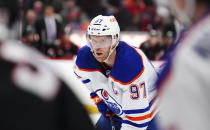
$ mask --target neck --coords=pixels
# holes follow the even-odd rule
[[[114,50],[108,59],[108,60],[105,61],[105,62],[109,67],[113,67],[115,61],[116,55],[116,50]]]

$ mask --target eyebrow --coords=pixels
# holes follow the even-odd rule
[[[96,41],[107,40],[104,38],[100,39],[94,38],[91,39]]]

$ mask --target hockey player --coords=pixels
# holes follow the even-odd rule
[[[16,32],[10,29],[17,18],[18,8],[17,0],[0,0],[0,130],[93,130],[94,128],[86,112],[78,100],[65,83],[57,76],[55,72],[43,63],[39,62],[39,58],[45,58],[37,52],[25,46],[11,37],[11,32]]]
[[[210,98],[209,94],[210,90],[210,79],[209,81],[210,73],[210,16],[210,0],[165,0],[166,3],[162,2],[161,4],[165,4],[166,6],[171,8],[175,13],[176,17],[186,26],[185,31],[179,40],[172,57],[169,60],[167,65],[164,69],[162,73],[162,77],[158,83],[160,90],[161,100],[160,119],[161,128],[164,130],[210,130]],[[156,1],[161,2],[160,0]]]
[[[117,21],[114,16],[105,16],[99,15],[93,19],[87,29],[87,45],[83,47],[79,50],[74,71],[77,76],[87,87],[90,91],[90,96],[94,101],[97,106],[99,111],[102,115],[96,124],[96,128],[99,130],[111,130],[114,126],[114,129],[119,130],[131,130],[140,129],[144,130],[148,128],[154,124],[152,120],[156,113],[155,90],[153,84],[157,76],[154,68],[142,51],[122,41],[119,41],[120,29]]]

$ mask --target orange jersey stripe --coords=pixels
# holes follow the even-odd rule
[[[152,117],[157,107],[155,107],[155,108],[152,112],[148,114],[143,116],[135,117],[128,116],[126,115],[125,117],[130,120],[133,121],[139,121],[147,119]]]
[[[101,72],[101,70],[99,69],[84,69],[80,68],[76,65],[78,69],[82,71],[91,72],[96,71]]]

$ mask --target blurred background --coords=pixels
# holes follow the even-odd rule
[[[176,36],[175,25],[174,19],[167,8],[158,7],[153,0],[19,0],[20,11],[19,9],[20,16],[17,25],[18,37],[23,43],[34,48],[50,58],[61,59],[71,59],[76,55],[79,48],[86,44],[85,37],[85,31],[91,19],[99,14],[106,15],[114,15],[119,23],[121,31],[120,39],[132,45],[140,48],[143,50],[150,60],[164,60],[164,55]]]

